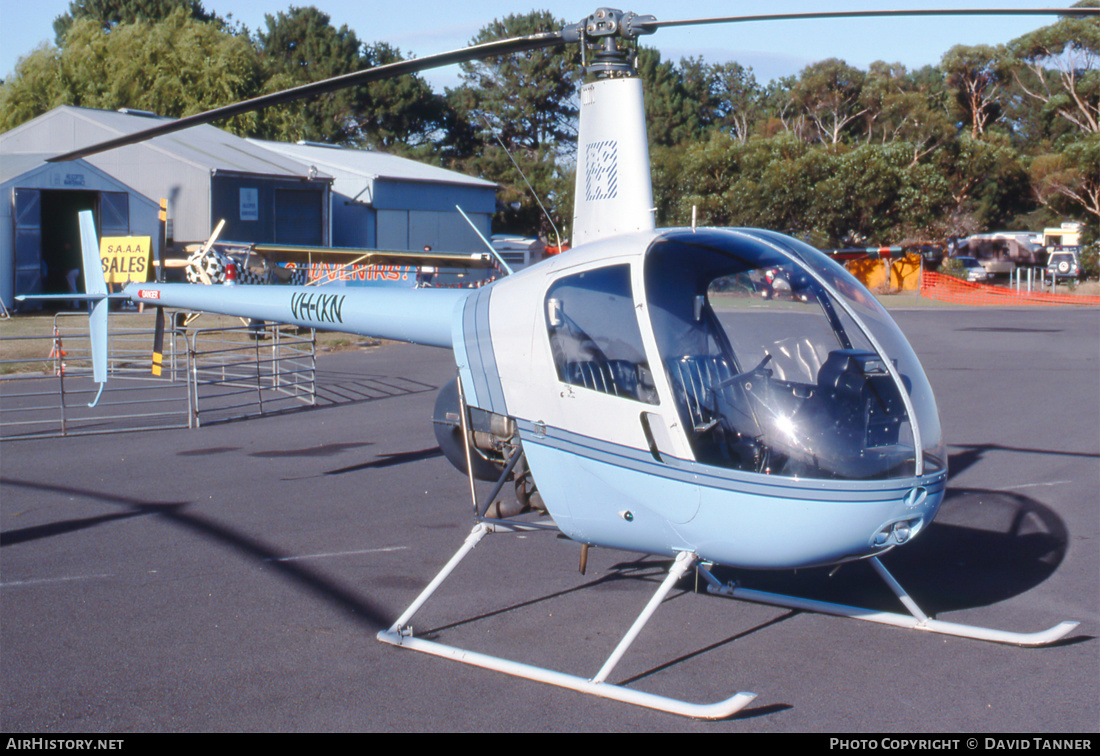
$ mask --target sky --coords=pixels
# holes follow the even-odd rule
[[[813,62],[836,56],[864,70],[873,61],[900,62],[910,69],[937,63],[952,45],[1001,44],[1055,20],[1040,17],[826,20],[722,25],[662,29],[642,42],[661,51],[663,60],[700,55],[708,64],[734,60],[752,68],[761,84],[783,75],[792,75]],[[546,8],[566,22],[580,21],[600,6],[595,2],[532,0],[461,3],[454,0],[413,0],[403,3],[389,0],[210,0],[202,0],[205,9],[232,18],[253,30],[264,28],[265,14],[276,14],[294,5],[314,5],[329,15],[336,28],[346,24],[364,42],[386,41],[408,55],[421,56],[465,47],[483,25],[497,18]],[[0,0],[0,78],[11,75],[19,58],[41,44],[53,42],[53,20],[68,10],[69,0]],[[824,9],[820,0],[699,0],[672,2],[668,0],[639,0],[635,6],[623,5],[624,9],[656,16],[658,20],[690,19],[719,16],[810,12]],[[899,0],[894,3],[870,0],[830,0],[827,10],[861,10],[943,8],[1007,8],[1068,7],[1073,0],[961,0]],[[457,67],[424,76],[438,89],[458,84]]]

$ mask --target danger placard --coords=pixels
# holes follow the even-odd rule
[[[121,284],[131,282],[144,282],[148,280],[150,267],[151,237],[105,237],[100,240],[100,253],[105,282]]]

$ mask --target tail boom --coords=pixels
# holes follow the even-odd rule
[[[456,308],[471,292],[465,289],[404,289],[377,287],[225,286],[202,286],[191,284],[144,284],[131,283],[123,292],[131,301],[158,306],[215,313],[362,335],[446,348],[452,348],[452,318]]]

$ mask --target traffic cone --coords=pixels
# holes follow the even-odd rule
[[[62,349],[62,342],[57,328],[55,326],[54,331],[54,340],[53,345],[47,359],[51,360],[55,360],[59,362],[59,367],[55,370],[55,375],[60,376],[64,375],[65,364],[62,360],[67,356],[67,352]]]

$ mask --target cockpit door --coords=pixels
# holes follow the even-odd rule
[[[550,283],[544,299],[546,337],[559,390],[556,426],[586,439],[595,458],[615,459],[614,465],[634,470],[613,483],[618,491],[637,490],[638,500],[659,501],[660,515],[673,522],[688,522],[698,509],[698,493],[671,472],[682,457],[683,445],[675,439],[676,412],[662,397],[650,361],[651,348],[647,348],[638,319],[645,306],[635,298],[631,264],[625,262],[573,272]],[[667,487],[666,496],[652,497],[653,485]]]

